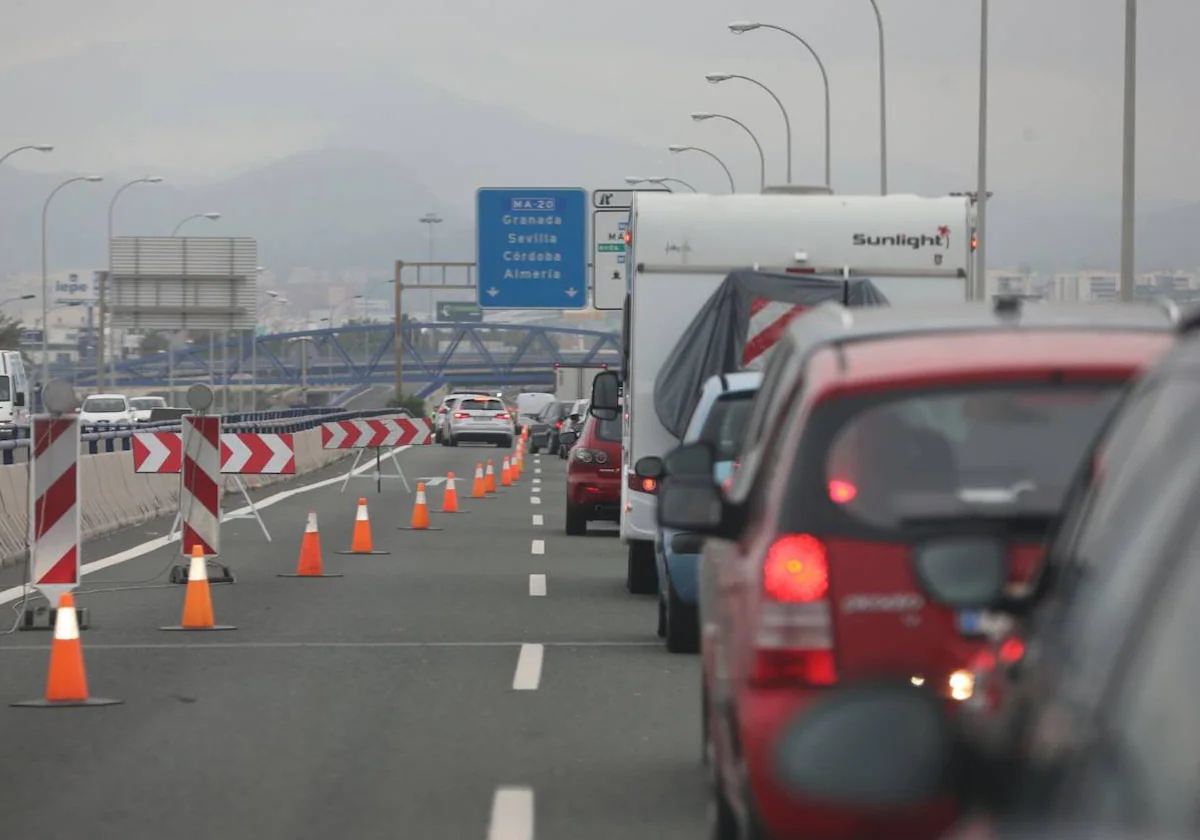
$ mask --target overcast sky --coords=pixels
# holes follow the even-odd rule
[[[535,0],[416,2],[409,0],[206,0],[186,3],[143,0],[5,0],[0,16],[0,72],[18,72],[26,97],[37,99],[38,82],[29,62],[70,55],[102,43],[191,39],[212,44],[213,62],[226,50],[254,54],[264,65],[371,65],[379,71],[417,75],[464,96],[494,102],[567,129],[660,147],[671,141],[723,149],[747,142],[731,124],[692,124],[688,112],[708,109],[734,114],[755,128],[775,166],[782,167],[783,121],[768,95],[741,81],[708,86],[702,74],[718,70],[755,76],[782,96],[793,118],[795,167],[811,181],[821,176],[822,100],[820,74],[801,46],[780,33],[762,31],[735,37],[724,28],[730,20],[755,19],[791,28],[808,40],[826,62],[832,85],[835,176],[837,161],[878,157],[878,83],[875,21],[868,0],[610,0],[600,3]],[[1108,195],[1119,187],[1124,0],[998,0],[992,3],[990,185],[1028,193]],[[923,165],[974,177],[978,76],[978,1],[974,0],[880,0],[886,30],[891,166]],[[1139,179],[1142,193],[1159,198],[1200,199],[1200,116],[1195,79],[1200,77],[1200,1],[1149,0],[1140,4]],[[319,144],[320,125],[294,131],[273,121],[266,103],[261,122],[235,127],[243,141],[220,144],[161,125],[138,127],[136,143],[95,137],[62,144],[61,153],[21,164],[46,168],[137,168],[158,143],[171,145],[174,160],[190,160],[192,174],[205,177]],[[0,123],[0,147],[41,140],[37,126]],[[175,68],[155,65],[144,72],[168,78]]]

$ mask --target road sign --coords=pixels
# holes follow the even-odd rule
[[[295,473],[294,437],[289,433],[221,433],[221,473],[225,475],[290,475]],[[132,451],[135,472],[141,474],[178,474],[182,467],[182,446],[180,432],[138,432],[133,435]]]
[[[181,554],[190,557],[194,547],[198,545],[206,557],[215,557],[219,552],[220,520],[220,451],[221,421],[220,416],[184,416],[182,420],[181,448],[183,453],[181,475],[180,513],[182,520]]]
[[[43,339],[43,331],[39,329],[22,330],[18,340],[22,343],[40,343]]]
[[[484,309],[583,309],[588,307],[588,263],[587,192],[580,188],[488,188],[477,190],[476,220],[478,304]]]
[[[381,417],[366,419],[327,422],[321,426],[322,445],[324,449],[377,448],[409,445],[428,445],[432,444],[431,422],[427,419],[399,417]]]
[[[666,187],[658,186],[650,189],[627,189],[595,190],[592,194],[592,275],[593,307],[598,310],[623,310],[627,289],[627,250],[624,240],[624,234],[628,226],[635,192],[671,192]]]
[[[51,604],[57,604],[59,596],[76,588],[80,578],[80,543],[81,509],[79,504],[80,482],[78,463],[80,444],[80,425],[78,415],[38,415],[32,419],[32,479],[30,483],[30,509],[29,534],[33,583]]]
[[[483,318],[482,310],[476,302],[464,301],[439,301],[436,305],[436,316],[438,321],[451,322],[482,322]]]

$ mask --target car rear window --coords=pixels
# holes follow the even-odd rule
[[[109,398],[89,398],[84,401],[82,408],[83,411],[95,413],[119,413],[126,410],[126,405],[123,399]]]
[[[908,518],[952,515],[974,511],[1052,512],[1058,509],[1089,447],[1123,394],[1126,382],[1065,385],[1046,382],[977,389],[950,389],[883,398],[845,400],[828,408],[819,422],[828,436],[815,447],[824,464],[820,493],[853,518],[879,528],[892,529]],[[805,451],[813,454],[806,435]]]
[[[10,384],[10,378],[5,375],[0,375],[0,400],[6,401],[12,399]]]
[[[736,392],[721,395],[713,404],[704,422],[700,435],[700,440],[708,443],[714,448],[716,461],[720,462],[736,460],[739,456],[745,428],[753,403],[755,392]]]
[[[491,411],[502,412],[506,410],[504,404],[498,400],[488,400],[468,399],[461,402],[459,409],[466,411]]]
[[[594,424],[595,435],[598,440],[609,442],[621,442],[623,429],[620,417],[609,419],[603,419],[592,416],[589,421]]]

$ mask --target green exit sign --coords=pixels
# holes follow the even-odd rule
[[[598,245],[598,252],[624,252],[626,249],[624,243],[602,243]]]

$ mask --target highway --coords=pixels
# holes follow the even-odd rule
[[[443,484],[428,487],[435,532],[404,531],[414,502],[398,481],[355,480],[338,492],[349,462],[257,494],[274,541],[268,544],[252,518],[225,522],[220,560],[236,569],[238,583],[211,587],[217,622],[237,625],[232,632],[180,634],[157,630],[179,621],[185,588],[164,583],[178,543],[131,557],[138,546],[163,537],[171,522],[161,520],[85,545],[83,562],[130,558],[84,577],[77,601],[91,610],[93,626],[82,634],[91,694],[125,701],[109,708],[19,709],[7,704],[43,695],[51,634],[19,631],[0,636],[0,786],[6,835],[195,840],[374,838],[529,840],[693,839],[703,837],[705,794],[700,763],[699,658],[669,655],[654,634],[655,604],[624,591],[624,553],[614,531],[571,539],[563,533],[563,460],[530,457],[520,483],[487,500],[468,499],[475,461],[504,455],[499,449],[464,445],[457,448],[415,447],[398,456],[410,480],[456,472],[464,515],[439,515]],[[345,577],[301,580],[275,577],[294,571],[308,511],[319,517],[325,571]],[[358,496],[368,498],[375,546],[392,552],[385,556],[347,556]],[[19,582],[17,569],[0,574],[0,589]]]

